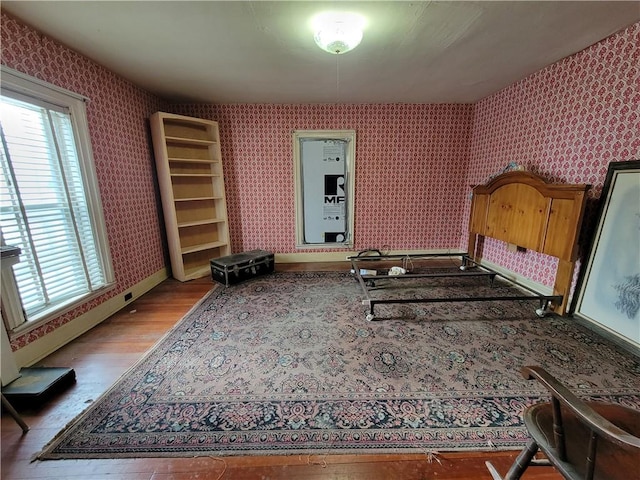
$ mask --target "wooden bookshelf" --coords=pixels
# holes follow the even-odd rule
[[[230,254],[227,212],[218,126],[217,122],[161,112],[156,112],[151,118],[151,129],[168,242],[173,277],[181,281],[185,281],[205,276],[210,273],[209,260]]]

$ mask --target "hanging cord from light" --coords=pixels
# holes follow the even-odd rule
[[[340,98],[340,79],[339,56],[349,51],[358,46],[362,39],[363,35],[363,30],[366,24],[364,17],[358,14],[350,12],[323,12],[313,17],[312,22],[314,34],[314,40],[320,48],[329,53],[336,55],[336,95],[335,102],[338,103]]]
[[[340,85],[339,65],[339,55],[336,55],[336,103],[339,103],[340,92],[339,83]]]

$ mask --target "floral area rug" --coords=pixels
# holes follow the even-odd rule
[[[276,273],[227,288],[217,287],[124,376],[47,446],[39,458],[106,458],[166,456],[349,453],[399,453],[468,450],[520,449],[529,438],[521,420],[524,407],[550,398],[537,382],[524,380],[518,370],[525,365],[541,365],[584,399],[616,402],[640,409],[640,360],[568,319],[556,317],[538,318],[534,312],[538,305],[532,301],[382,305],[373,322],[366,322],[360,287],[349,273]],[[430,279],[432,292],[451,292],[452,279]],[[510,289],[498,283],[493,289],[502,295]],[[464,290],[473,295],[475,287],[469,283]]]

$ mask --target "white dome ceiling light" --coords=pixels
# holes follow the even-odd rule
[[[346,53],[359,45],[362,39],[365,22],[364,18],[359,14],[347,12],[326,12],[315,16],[312,22],[314,31],[314,39],[317,45],[322,49],[330,53],[338,55]]]

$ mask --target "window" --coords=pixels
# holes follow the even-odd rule
[[[345,131],[294,131],[294,147],[296,206],[296,244],[298,248],[344,248],[353,246],[355,165],[355,130]]]
[[[3,68],[0,101],[0,158],[0,225],[2,245],[18,246],[21,250],[20,262],[12,267],[27,323],[43,321],[78,305],[113,283],[113,274],[88,134],[84,99],[77,95]],[[6,320],[10,329],[20,327]]]

